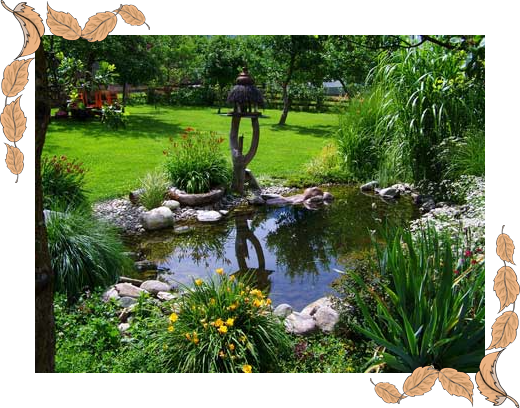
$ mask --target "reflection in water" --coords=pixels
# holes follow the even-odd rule
[[[223,267],[227,273],[241,275],[253,272],[253,276],[259,287],[269,292],[274,304],[287,303],[298,309],[331,292],[330,285],[338,276],[334,269],[344,270],[351,259],[358,257],[371,245],[370,231],[376,229],[382,220],[389,219],[398,224],[406,223],[416,215],[414,206],[406,197],[395,203],[386,203],[373,196],[363,196],[357,189],[338,188],[331,189],[336,199],[331,205],[317,211],[311,211],[301,207],[263,208],[254,213],[247,214],[235,213],[226,220],[215,225],[193,225],[191,231],[186,234],[171,236],[171,232],[144,236],[136,249],[144,254],[147,259],[159,261],[161,267],[171,270],[170,276],[173,280],[184,283],[190,283],[192,278],[205,277],[213,273],[216,268]]]
[[[237,215],[235,218],[235,229],[236,233],[235,244],[235,253],[239,269],[234,275],[238,277],[243,276],[253,279],[253,282],[257,288],[269,293],[272,285],[268,276],[275,271],[266,269],[266,264],[263,249],[259,240],[255,235],[253,231],[249,228],[247,215]],[[258,263],[258,268],[248,268],[247,261],[249,254],[248,241],[249,241],[256,255]]]

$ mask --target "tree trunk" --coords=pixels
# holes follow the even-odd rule
[[[350,98],[351,96],[351,94],[346,84],[343,79],[338,79],[338,80],[342,86],[346,95]]]
[[[283,110],[278,125],[285,125],[289,110],[290,106],[290,99],[288,93],[288,87],[292,77],[296,60],[296,54],[292,52],[290,63],[288,68],[286,80],[282,83],[282,87],[283,95],[282,93],[283,105]]]
[[[283,102],[283,107],[282,114],[279,121],[278,125],[285,125],[289,110],[290,106],[290,101],[287,88],[288,88],[288,84],[284,83],[282,86],[283,92],[282,96]]]
[[[232,190],[241,195],[244,195],[244,186],[246,179],[246,167],[251,162],[257,151],[259,144],[259,122],[257,117],[251,118],[253,131],[251,144],[248,153],[244,155],[243,152],[243,139],[238,137],[241,117],[239,116],[233,116],[232,121],[230,135],[230,146],[233,165],[233,173]]]
[[[41,156],[45,140],[46,132],[50,117],[50,108],[48,94],[45,54],[42,43],[36,52],[36,64],[35,71],[36,83],[35,95],[36,135],[35,168],[36,172],[35,177],[35,262],[35,372],[53,372],[55,360],[55,330],[53,304],[54,282],[54,273],[52,269],[47,243],[47,236],[43,213],[43,199],[40,168]]]

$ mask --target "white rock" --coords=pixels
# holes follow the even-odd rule
[[[115,287],[121,297],[130,297],[135,298],[139,297],[141,293],[147,293],[147,291],[143,289],[137,287],[131,284],[127,283],[120,283],[115,285]]]
[[[389,188],[382,189],[379,191],[379,195],[386,198],[397,198],[400,196],[400,192],[398,189],[391,187],[387,187]]]
[[[130,324],[128,323],[120,323],[118,326],[119,331],[122,333],[126,332],[130,327]]]
[[[142,214],[140,218],[140,221],[144,229],[150,231],[168,228],[173,226],[174,222],[174,216],[172,212],[168,207],[163,206],[151,210]]]
[[[120,298],[118,291],[114,288],[116,287],[110,287],[107,291],[103,293],[102,297],[103,301],[107,302],[111,299],[115,299],[116,300]]]
[[[177,209],[180,208],[180,204],[178,201],[174,200],[167,200],[162,203],[162,206],[169,208],[172,212],[173,211]]]
[[[317,326],[324,332],[331,333],[339,320],[339,314],[334,310],[331,307],[326,306],[319,308],[313,316]]]
[[[176,296],[171,293],[164,291],[160,291],[162,292],[158,292],[156,296],[157,296],[158,299],[164,301],[168,301],[172,300],[176,298]]]
[[[145,290],[149,292],[154,295],[155,295],[160,292],[166,292],[170,290],[170,286],[167,284],[163,282],[156,280],[147,280],[141,284],[140,288]]]
[[[285,319],[284,323],[286,331],[292,334],[302,335],[309,334],[315,331],[317,327],[315,320],[309,315],[302,314],[297,312],[293,312]]]
[[[312,316],[321,308],[324,307],[332,307],[332,303],[330,299],[327,297],[323,297],[319,299],[306,306],[301,312],[301,314]]]
[[[273,313],[274,315],[279,317],[284,318],[288,316],[293,312],[293,308],[288,304],[280,304],[274,309]]]
[[[197,211],[197,220],[200,222],[214,222],[218,221],[223,217],[222,214],[217,211],[215,211],[211,210],[211,211],[210,211],[201,210]]]

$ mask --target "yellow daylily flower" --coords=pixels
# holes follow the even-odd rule
[[[220,275],[223,275],[224,273],[224,269],[222,268],[218,268],[217,270],[216,268],[216,273]]]
[[[177,321],[178,319],[178,315],[174,312],[169,316],[169,320],[173,323]]]
[[[219,327],[218,331],[222,334],[223,334],[227,333],[228,329],[227,330],[227,326],[223,325]]]
[[[252,373],[252,367],[253,366],[246,364],[242,366],[242,371],[245,373]]]
[[[203,281],[203,280],[199,278],[200,279],[197,279],[194,281],[195,285],[200,286],[202,285]]]

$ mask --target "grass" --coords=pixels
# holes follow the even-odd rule
[[[169,137],[178,138],[185,128],[192,127],[202,131],[216,131],[227,139],[230,127],[230,118],[217,115],[214,108],[157,107],[143,105],[128,107],[128,123],[126,129],[112,131],[97,120],[84,121],[52,120],[48,129],[43,156],[64,155],[71,158],[77,158],[89,170],[86,177],[86,188],[89,200],[93,202],[122,195],[139,186],[139,179],[149,172],[163,165],[166,158],[162,152],[170,146]],[[276,125],[281,112],[273,110],[264,112],[269,117],[261,120],[260,146],[254,159],[249,166],[256,175],[287,179],[301,172],[305,164],[315,157],[332,138],[338,127],[338,118],[336,114],[322,113],[290,112],[287,125],[282,127]],[[251,137],[251,127],[247,120],[243,120],[241,129],[247,146]],[[222,143],[222,149],[229,154],[228,143]]]

